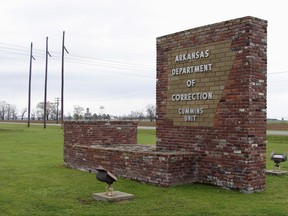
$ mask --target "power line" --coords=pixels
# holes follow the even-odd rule
[[[155,91],[153,90],[148,90],[150,91],[136,92],[124,95],[113,96],[108,98],[97,99],[97,102],[102,102],[113,101],[126,99],[137,98],[140,96],[149,95],[151,95],[151,93],[155,93]],[[87,100],[80,100],[85,102]]]
[[[97,59],[89,58],[82,58],[84,57],[79,58],[74,56],[70,57],[69,55],[66,59],[66,62],[79,65],[90,66],[98,68],[99,67],[108,68],[112,68],[120,70],[125,70],[125,72],[116,72],[111,71],[111,73],[115,73],[127,75],[132,76],[141,77],[154,78],[154,71],[153,72],[153,74],[145,72],[141,73],[137,73],[134,71],[150,71],[152,72],[149,68],[142,67],[142,65],[139,67],[135,64],[128,65],[127,63],[116,64],[115,62],[110,63],[106,61],[99,62]],[[52,62],[56,61],[57,62],[61,62],[60,57],[57,58],[57,55],[55,58],[51,59]],[[37,59],[41,61],[42,60],[44,60],[44,56],[42,54],[41,56],[37,56]],[[128,70],[133,70],[134,72],[135,73],[130,73],[126,71]],[[27,54],[22,54],[20,55],[27,56]],[[96,73],[101,71],[98,70],[94,71],[96,72]],[[26,61],[26,57],[25,60],[23,57],[23,61]],[[12,53],[16,53],[13,50]],[[22,59],[17,59],[20,60]]]
[[[150,65],[146,65],[133,63],[124,61],[99,58],[95,58],[82,55],[78,55],[72,54],[66,59],[68,60],[91,62],[97,63],[101,65],[110,64],[116,65],[120,67],[131,67],[134,69],[138,69],[136,68],[143,69],[154,69],[154,67]],[[10,44],[0,42],[0,44],[4,44],[6,46],[0,45],[0,51],[6,51],[13,54],[22,54],[28,56],[28,52],[29,48],[21,46],[18,46]],[[44,58],[45,54],[45,51],[40,49],[34,49],[34,54],[35,56],[39,54]],[[51,53],[56,57],[60,57],[62,53],[58,52],[52,52],[51,50],[50,54]]]
[[[79,65],[92,66],[98,67],[111,68],[123,70],[127,69],[137,71],[151,71],[156,69],[150,65],[138,64],[124,61],[107,59],[99,58],[95,58],[90,56],[70,54],[66,59],[66,62]],[[23,56],[28,56],[28,52],[29,48],[24,46],[15,45],[7,43],[0,42],[0,53],[6,55],[13,54]],[[37,59],[45,59],[45,51],[40,49],[34,49],[34,56],[37,56]],[[154,78],[154,74],[153,76],[146,73],[145,74],[137,73],[119,72],[126,75],[133,76],[145,77]],[[52,55],[56,57],[51,60],[60,62],[61,54],[60,52],[55,52],[51,51]],[[288,73],[288,71],[279,71],[275,72],[268,72],[267,75],[282,74]],[[23,61],[26,61],[26,59],[23,58]],[[21,59],[17,59],[18,61]]]
[[[103,63],[115,64],[120,65],[127,65],[133,67],[133,66],[136,67],[150,69],[152,69],[152,66],[150,65],[137,64],[129,62],[123,61],[112,60],[110,59],[96,58],[80,55],[72,55],[72,59],[74,56],[74,59],[89,60],[94,62],[95,61]]]

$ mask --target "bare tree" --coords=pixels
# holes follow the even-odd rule
[[[27,108],[24,108],[21,113],[21,120],[23,121],[25,113],[27,112]]]
[[[46,107],[46,112],[47,120],[49,120],[49,117],[52,112],[56,110],[55,103],[48,101],[47,100]],[[39,117],[43,119],[44,117],[44,102],[40,102],[40,104],[39,102],[37,106],[36,109],[37,107],[37,111],[38,117]]]
[[[9,119],[13,120],[17,120],[17,109],[15,105],[9,105],[9,116],[10,114]]]
[[[151,104],[149,104],[146,106],[146,110],[147,116],[150,120],[151,122],[155,120],[156,114],[156,106]]]
[[[35,120],[36,118],[36,112],[34,108],[31,113],[31,120]]]
[[[83,114],[84,108],[78,105],[77,105],[75,106],[74,107],[74,116],[73,114],[74,119],[79,120],[79,119],[83,119]]]
[[[5,118],[8,120],[12,119],[13,120],[17,119],[17,110],[15,105],[8,104],[6,101],[1,101],[0,104],[0,118],[1,120],[5,120]]]
[[[144,119],[144,115],[143,111],[135,110],[137,111],[131,111],[130,115],[129,113],[129,118],[133,120],[140,120]]]
[[[6,101],[1,101],[0,104],[0,119],[2,120],[6,119],[5,118],[6,113],[7,105]]]
[[[6,115],[7,113],[6,119],[9,120],[10,120],[11,114],[11,109],[10,104],[7,104],[6,107]]]
[[[65,115],[65,119],[72,120],[72,117],[70,113],[68,112],[66,116]]]

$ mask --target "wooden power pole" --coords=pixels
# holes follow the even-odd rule
[[[44,95],[44,129],[46,128],[47,112],[46,112],[47,96],[47,82],[48,66],[48,56],[50,56],[51,58],[51,56],[48,50],[48,37],[46,37],[46,57],[45,72],[45,80]]]
[[[30,127],[30,122],[31,106],[31,84],[32,68],[32,59],[36,60],[35,59],[33,56],[33,44],[31,41],[30,57],[29,75],[29,81],[28,96],[28,125],[26,126]]]
[[[61,125],[63,128],[64,120],[64,56],[65,50],[67,54],[69,53],[65,46],[65,31],[63,31],[62,49],[62,59],[61,76]]]

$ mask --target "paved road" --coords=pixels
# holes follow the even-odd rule
[[[138,129],[143,129],[152,130],[156,130],[156,127],[148,126],[138,126]]]
[[[25,122],[1,122],[0,120],[0,124],[21,124],[26,125],[29,123]],[[59,124],[50,123],[46,123],[47,126],[61,126],[60,122]],[[43,125],[43,123],[30,123],[30,125]]]
[[[288,131],[281,131],[271,130],[267,130],[267,135],[279,135],[288,136]],[[138,126],[139,130],[140,129],[155,130],[156,128],[157,127],[142,126]],[[27,123],[11,122],[0,122],[1,125],[1,123],[6,124],[27,124]],[[47,126],[61,126],[61,124],[47,124]],[[43,123],[32,123],[30,124],[39,125],[43,125]]]
[[[267,133],[267,135],[281,135],[288,136],[288,131],[280,131],[268,130]]]

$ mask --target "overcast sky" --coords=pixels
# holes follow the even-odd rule
[[[78,0],[13,0],[5,1],[1,0],[0,15],[0,100],[17,106],[19,112],[28,105],[28,82],[30,43],[33,42],[33,54],[36,59],[33,63],[32,76],[32,109],[44,99],[45,45],[47,36],[49,40],[49,51],[52,56],[48,61],[48,100],[52,101],[61,96],[61,58],[62,32],[66,31],[65,45],[69,52],[65,57],[65,115],[69,112],[73,115],[73,106],[78,105],[84,108],[89,108],[92,113],[100,113],[100,106],[105,106],[105,113],[112,115],[124,115],[136,110],[145,110],[146,105],[155,104],[156,80],[156,38],[171,33],[246,16],[254,16],[268,21],[268,117],[281,119],[283,117],[288,119],[288,64],[286,51],[288,47],[287,42],[288,30],[286,24],[288,14],[284,0],[272,1],[259,1],[243,0],[239,1],[209,0],[204,1],[182,0],[173,1],[167,0]]]

